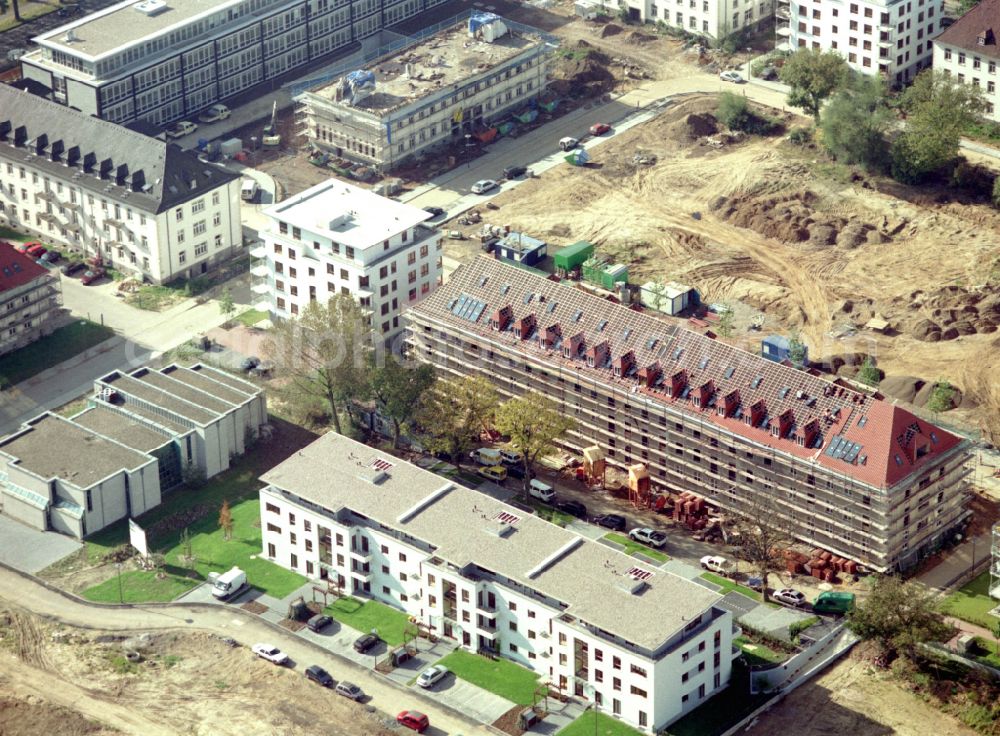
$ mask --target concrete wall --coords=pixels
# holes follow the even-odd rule
[[[5,489],[0,484],[0,505],[4,514],[20,521],[38,530],[44,530],[48,528],[46,512],[36,507]]]

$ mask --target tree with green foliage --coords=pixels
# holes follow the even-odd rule
[[[719,97],[716,115],[717,119],[731,130],[744,130],[748,127],[751,115],[747,98],[730,92],[724,92]]]
[[[508,447],[521,453],[524,470],[524,476],[522,484],[523,494],[527,497],[530,481],[535,464],[540,457],[554,451],[556,440],[574,427],[576,422],[561,413],[555,403],[536,392],[530,392],[520,397],[508,400],[500,406],[496,413],[495,426],[500,433],[508,437]]]
[[[727,338],[732,335],[734,327],[734,313],[731,307],[724,305],[724,309],[718,313],[719,319],[717,326],[718,332],[722,337]]]
[[[807,352],[806,346],[801,340],[800,335],[797,331],[793,331],[789,336],[788,340],[789,344],[789,359],[795,366],[801,366],[805,363]]]
[[[233,527],[234,525],[230,507],[227,499],[224,499],[219,514],[219,525],[224,534],[224,540],[228,541],[232,539]]]
[[[905,582],[896,576],[882,576],[877,578],[873,588],[867,599],[860,603],[847,616],[847,627],[862,639],[876,642],[888,653],[912,654],[918,645],[926,642],[947,640],[953,632],[953,627],[946,623],[939,609],[939,600],[935,594],[916,581]]]
[[[871,355],[865,357],[865,359],[861,365],[855,377],[857,381],[872,387],[877,387],[881,379],[881,375]]]
[[[907,116],[905,131],[893,142],[890,152],[893,177],[905,183],[917,183],[955,159],[958,154],[961,137],[966,127],[979,120],[986,104],[979,89],[929,69],[919,75],[901,97],[901,105]]]
[[[372,341],[370,329],[359,306],[350,295],[337,294],[325,304],[318,301],[309,302],[299,317],[278,322],[263,346],[263,353],[275,363],[274,374],[287,380],[281,391],[288,402],[294,405],[314,405],[320,403],[326,406],[337,432],[342,433],[340,414],[344,409],[353,417],[353,401],[368,398],[369,358],[372,352]]]
[[[844,57],[834,51],[822,52],[814,49],[800,48],[787,58],[780,72],[780,80],[790,86],[787,100],[791,106],[800,108],[813,116],[818,124],[820,119],[820,110],[823,104],[844,82],[849,72],[849,68]]]
[[[960,16],[965,14],[968,12],[978,4],[979,0],[958,0],[958,12]]]
[[[995,208],[1000,208],[1000,176],[997,176],[994,181],[992,189],[992,203]]]
[[[428,364],[421,364],[415,367],[406,366],[392,355],[381,365],[373,364],[369,370],[369,393],[375,400],[381,414],[392,422],[393,428],[393,448],[398,447],[398,441],[403,426],[413,418],[424,394],[433,387],[436,379],[434,368]]]
[[[824,109],[821,125],[823,145],[834,158],[848,164],[859,164],[872,171],[885,171],[889,165],[888,146],[885,138],[895,122],[895,116],[888,106],[885,84],[881,78],[867,75],[855,74],[849,76],[849,82],[835,93]]]
[[[181,556],[186,566],[192,566],[194,561],[193,546],[188,527],[183,527],[180,538]]]
[[[432,388],[423,394],[413,418],[414,423],[419,426],[421,433],[421,443],[431,452],[446,453],[455,465],[460,467],[466,453],[470,451],[480,432],[490,427],[499,404],[499,398],[495,388],[484,376],[467,376],[462,378],[451,378],[439,380]]]
[[[927,408],[936,414],[954,408],[954,400],[955,390],[948,381],[939,380],[933,388],[927,404]]]
[[[227,285],[222,291],[218,301],[220,312],[222,315],[228,318],[235,312],[236,308],[231,290]]]

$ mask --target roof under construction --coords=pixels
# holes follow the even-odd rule
[[[418,43],[377,61],[364,72],[352,72],[326,86],[309,91],[320,98],[376,115],[384,114],[441,90],[454,88],[466,80],[482,74],[533,47],[543,44],[541,36],[509,30],[500,18],[495,18],[505,32],[497,38],[478,30],[470,30],[471,22],[464,21],[439,32]],[[360,95],[352,90],[352,80],[363,81]]]
[[[753,441],[806,460],[875,487],[891,487],[960,443],[960,439],[898,406],[788,366],[767,361],[757,355],[587,293],[571,284],[554,282],[484,256],[457,270],[446,284],[412,307],[409,311],[485,337],[496,344],[532,355],[551,364],[592,377],[697,416]]]

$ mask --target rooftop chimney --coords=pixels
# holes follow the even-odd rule
[[[805,447],[812,447],[821,430],[820,424],[818,420],[814,418],[805,424],[801,438],[799,441]]]
[[[539,333],[538,339],[541,346],[546,349],[550,349],[561,336],[561,328],[558,323],[554,323]]]
[[[772,435],[780,438],[784,438],[788,436],[795,422],[794,414],[791,409],[787,409],[778,416],[778,424],[772,428]]]

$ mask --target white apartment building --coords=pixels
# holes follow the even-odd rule
[[[420,300],[440,284],[442,273],[442,233],[423,224],[432,215],[419,208],[398,202],[332,178],[263,211],[271,223],[261,234],[263,244],[250,252],[257,260],[252,270],[254,292],[264,301],[260,306],[279,318],[293,317],[312,301],[326,302],[337,293],[354,295],[362,307],[370,311],[372,327],[387,343],[402,332],[400,314],[405,307]]]
[[[0,85],[0,223],[87,255],[101,255],[106,263],[126,273],[159,284],[183,277],[193,277],[230,258],[242,244],[239,175],[217,165],[201,163],[194,153],[5,85]]]
[[[330,580],[350,595],[369,597],[405,611],[438,634],[471,651],[490,649],[538,673],[540,683],[550,683],[569,695],[595,700],[602,711],[648,733],[663,728],[729,685],[735,628],[731,613],[719,606],[720,595],[685,579],[641,563],[634,558],[338,434],[330,432],[262,476],[267,485],[260,493],[263,554],[278,564],[313,578]]]
[[[226,99],[332,54],[443,1],[439,0],[223,0],[217,3],[200,0],[127,0],[33,38],[38,47],[21,58],[24,76],[52,88],[55,101],[120,124],[141,118],[157,125],[192,115],[215,102]]]
[[[982,0],[943,32],[934,41],[933,64],[934,69],[961,82],[975,86],[982,92],[986,102],[984,116],[992,120],[1000,120],[1000,94],[997,89],[997,65],[1000,60],[1000,51],[993,26],[1000,32],[1000,0]]]
[[[0,355],[18,349],[51,332],[57,323],[53,318],[61,305],[61,283],[58,277],[26,255],[17,252],[11,245],[0,242]],[[4,387],[0,381],[0,391]]]
[[[466,135],[481,134],[527,105],[546,88],[548,54],[554,47],[535,32],[488,13],[473,13],[468,21],[439,32],[370,65],[369,70],[354,71],[324,87],[302,93],[296,100],[304,105],[306,133],[315,146],[337,156],[365,163],[383,172],[426,151],[450,144],[464,145]]]
[[[663,23],[670,27],[686,31],[690,34],[718,40],[745,29],[750,33],[764,29],[774,20],[775,0],[705,0],[619,0],[619,6],[627,8],[629,20],[636,22]]]
[[[877,74],[896,85],[907,84],[922,70],[931,66],[932,39],[943,26],[944,4],[935,0],[798,0],[778,0],[776,33],[779,38],[778,49],[811,48],[824,51],[835,50],[847,60],[852,69],[867,74]]]

